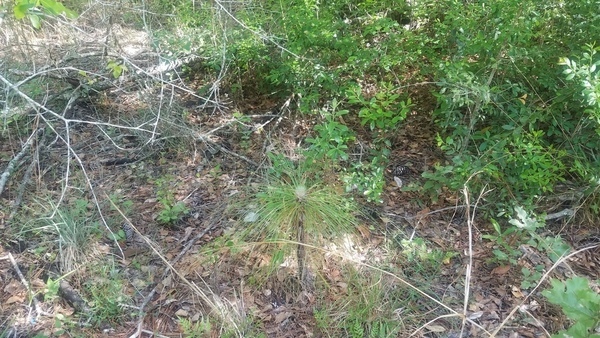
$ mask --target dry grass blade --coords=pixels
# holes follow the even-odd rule
[[[316,246],[304,243],[299,243],[294,241],[281,240],[277,241],[249,243],[247,245],[270,244],[279,243],[286,244],[301,245],[312,250],[322,252],[323,255],[327,254],[336,256],[359,266],[368,268],[390,277],[400,282],[414,291],[448,311],[450,314],[439,317],[426,324],[426,325],[440,318],[458,317],[480,329],[487,334],[490,335],[488,331],[480,325],[471,319],[428,294],[410,282],[395,274],[370,264],[357,260],[348,257],[336,252],[332,252]],[[420,329],[414,332],[411,336],[412,336],[425,326],[424,324]]]

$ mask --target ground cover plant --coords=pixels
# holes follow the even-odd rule
[[[0,337],[108,336],[139,337],[598,337],[600,333],[599,303],[600,255],[600,161],[600,19],[597,0],[558,1],[502,0],[491,2],[443,0],[327,1],[266,0],[201,2],[184,0],[123,1],[117,4],[92,1],[0,1],[0,232]]]

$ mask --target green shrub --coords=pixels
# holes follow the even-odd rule
[[[437,14],[436,21],[430,22],[427,28],[442,47],[450,51],[448,57],[433,61],[438,67],[435,73],[439,87],[437,97],[439,106],[434,115],[441,132],[437,143],[451,157],[451,162],[439,164],[436,170],[425,175],[431,182],[423,188],[434,196],[443,185],[458,190],[468,179],[472,190],[479,190],[485,185],[492,190],[493,197],[502,208],[516,199],[518,203],[531,204],[538,196],[552,191],[557,184],[574,176],[585,182],[590,178],[582,172],[596,171],[600,139],[595,131],[597,127],[585,115],[594,116],[598,86],[593,47],[582,45],[589,35],[575,26],[574,22],[580,22],[580,26],[597,32],[598,16],[581,17],[582,9],[591,6],[590,1],[564,6],[556,1],[546,2],[504,0],[484,7],[474,3],[458,8],[453,1],[442,2],[438,8],[446,12]],[[585,49],[582,65],[564,57],[558,65],[556,55],[564,55]],[[578,81],[579,87],[566,86],[558,74],[560,65],[566,66],[567,80]],[[547,20],[560,22],[566,26],[547,25]]]

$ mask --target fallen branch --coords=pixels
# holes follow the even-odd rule
[[[545,216],[545,220],[550,220],[560,218],[567,216],[571,216],[575,215],[575,211],[572,209],[565,209],[561,211],[556,213],[549,214]]]
[[[23,157],[27,153],[29,149],[37,138],[38,134],[41,134],[42,129],[38,129],[31,134],[28,139],[22,147],[21,151],[9,162],[4,172],[0,177],[0,195],[2,194],[5,186],[10,176],[18,166],[17,164]]]
[[[92,311],[87,304],[75,289],[65,280],[61,278],[59,285],[59,294],[62,298],[66,300],[69,305],[73,307],[76,312],[85,313],[89,313]]]
[[[16,198],[15,198],[12,206],[12,210],[8,218],[9,221],[13,219],[19,209],[22,202],[25,191],[27,186],[31,179],[36,163],[38,163],[39,156],[39,152],[40,144],[38,143],[34,153],[30,162],[17,189]],[[40,141],[43,142],[44,138]]]
[[[211,140],[207,137],[198,134],[197,136],[196,136],[199,141],[209,143],[220,151],[243,160],[252,165],[255,167],[259,167],[259,164],[252,160],[244,156],[227,149],[226,148]]]

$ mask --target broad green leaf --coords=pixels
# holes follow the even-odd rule
[[[13,7],[13,11],[16,19],[23,19],[27,14],[29,10],[35,6],[35,4],[25,3],[21,3]]]
[[[569,74],[566,78],[566,80],[571,80],[575,77],[575,73],[573,73]]]
[[[572,320],[582,324],[589,328],[597,323],[600,318],[600,295],[590,289],[587,279],[579,277],[575,277],[562,282],[555,279],[551,280],[552,288],[541,293],[552,303],[561,306],[564,313]]]
[[[41,23],[40,18],[38,15],[34,14],[29,14],[28,16],[32,25],[35,29],[40,29],[41,27]]]
[[[62,3],[52,0],[40,0],[40,5],[49,13],[53,15],[59,15],[66,11],[66,9]]]

